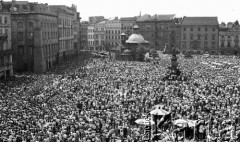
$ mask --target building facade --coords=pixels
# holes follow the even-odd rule
[[[89,23],[85,21],[83,22],[81,22],[80,29],[80,37],[81,43],[80,41],[81,46],[80,46],[82,50],[87,50],[88,48],[88,27]]]
[[[167,48],[172,47],[174,43],[174,41],[171,41],[171,34],[174,29],[174,24],[175,24],[173,20],[175,16],[176,15],[152,15],[154,16],[148,15],[147,14],[138,18],[136,22],[139,28],[139,33],[142,34],[145,39],[150,42],[150,46],[158,50],[164,50],[166,46]]]
[[[79,52],[80,52],[81,48],[81,41],[80,30],[81,32],[80,25],[81,27],[80,23],[81,17],[80,18],[80,13],[78,12],[76,12],[74,18],[73,25],[74,23],[73,35],[74,33],[74,42],[73,40],[74,44],[73,42],[74,49],[75,51],[74,52],[77,56]]]
[[[105,25],[106,21],[101,21],[103,22],[100,22],[96,24],[95,23],[94,30],[94,36],[95,40],[94,38],[95,44],[95,51],[100,51],[105,50]]]
[[[120,18],[121,26],[121,34],[122,34],[126,35],[127,39],[130,35],[132,35],[134,31],[133,32],[133,28],[136,23],[137,17],[122,17],[124,18]]]
[[[88,25],[87,29],[88,31],[87,30],[88,42],[88,50],[93,51],[95,51],[95,41],[94,32],[95,26],[93,25]]]
[[[77,19],[75,18],[77,13],[75,7],[70,7],[63,5],[51,5],[50,7],[52,11],[56,11],[57,12],[58,28],[58,37],[59,55],[59,59],[60,61],[70,59],[68,58],[74,57],[71,55],[74,55],[76,50],[74,48],[74,30],[73,32],[74,27],[74,23]]]
[[[109,48],[115,47],[120,45],[121,43],[121,21],[117,18],[113,19],[115,20],[110,20],[106,21],[106,26],[105,30],[106,34],[106,46]]]
[[[229,28],[225,27],[227,28],[220,28],[219,31],[219,43],[220,53],[223,54],[239,54],[240,52],[240,42],[239,44],[240,36],[240,27],[238,26],[234,26],[236,27]]]
[[[7,8],[3,7],[4,5],[1,1],[0,4],[1,5],[0,12],[0,79],[5,79],[13,75],[13,71],[12,56],[12,47],[11,26],[11,16],[10,9],[5,9]]]
[[[31,3],[25,2],[13,2],[14,11],[12,13],[12,40],[13,44],[12,45],[14,52],[14,68],[16,71],[20,71],[37,72],[41,73],[46,71],[52,67],[57,62],[58,54],[58,37],[57,18],[56,13],[53,13],[46,4]]]
[[[214,54],[218,52],[219,42],[218,38],[219,26],[217,17],[184,17],[182,22],[181,25],[181,52],[186,53],[186,52],[199,54],[206,53]]]

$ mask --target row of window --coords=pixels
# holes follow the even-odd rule
[[[17,24],[17,28],[23,28],[24,27],[24,23],[22,22],[18,22]],[[33,28],[34,27],[34,23],[32,22],[28,22],[27,24],[28,28]],[[40,26],[43,27],[43,25]]]
[[[234,36],[236,40],[237,39],[240,37],[237,35],[233,36],[235,35],[230,36],[232,35],[223,35],[220,37],[225,38],[225,37],[229,38],[233,37],[234,39]]]
[[[6,24],[11,23],[8,21],[10,21],[8,16],[0,16],[0,24]]]
[[[44,53],[45,57],[54,53],[58,52],[58,45],[57,47],[58,44],[57,43],[53,43],[53,44],[44,45]]]
[[[234,44],[230,44],[232,43],[229,41],[227,43],[227,47],[239,47],[239,41],[235,41]],[[225,47],[225,42],[223,41],[221,41],[221,47]]]
[[[69,26],[73,25],[74,21],[73,23],[73,20],[61,18],[60,17],[58,22],[59,24],[65,26],[63,25]]]
[[[60,50],[70,49],[73,48],[73,40],[64,40],[59,42],[59,46]]]
[[[216,28],[207,28],[209,27],[202,28],[200,27],[196,28],[190,27],[192,28],[185,28],[187,27],[183,28],[183,31],[188,31],[186,30],[193,31],[202,31],[200,30],[204,29],[204,31],[208,31],[213,30],[211,31],[216,31]]]
[[[114,35],[116,36],[106,36],[106,39],[111,39],[109,40],[114,39],[112,40],[116,39],[114,40],[120,40],[121,38],[121,36]]]
[[[102,27],[95,27],[95,31],[104,31],[106,30]]]
[[[195,35],[197,34],[189,34],[190,40],[195,40],[195,39],[199,40],[203,39],[201,38],[204,37],[204,40],[208,40],[210,36],[209,34],[202,35],[200,34]],[[216,40],[216,34],[212,34],[211,36],[211,40]],[[186,40],[187,38],[187,34],[183,34],[182,37],[183,35],[183,40]],[[196,37],[198,38],[193,38]]]
[[[121,34],[121,31],[119,30],[106,30],[106,34]]]
[[[73,36],[73,29],[59,29],[59,37],[61,38],[62,37],[66,37]]]
[[[43,40],[53,39],[57,39],[58,37],[57,36],[57,32],[42,32],[43,38]]]
[[[190,48],[195,49],[200,48],[200,46],[201,42],[198,42],[197,44],[193,42],[190,42]],[[209,48],[209,44],[210,42],[206,41],[204,41],[204,47],[205,49]],[[215,47],[216,49],[217,43],[215,42],[211,42],[211,47],[210,45],[210,47],[214,49]],[[182,42],[182,47],[185,48],[187,47],[187,42],[185,41]]]

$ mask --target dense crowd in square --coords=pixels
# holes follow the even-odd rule
[[[88,54],[78,59],[67,62],[44,74],[24,74],[18,75],[13,79],[0,83],[0,142],[106,142],[120,140],[141,142],[144,135],[144,127],[135,123],[137,119],[142,118],[152,110],[155,105],[161,104],[164,110],[171,112],[171,120],[182,119],[188,119],[200,122],[204,127],[201,131],[202,135],[196,131],[194,139],[206,139],[211,136],[211,141],[239,141],[240,137],[240,103],[239,99],[240,91],[239,73],[237,67],[240,59],[232,56],[216,56],[206,57],[199,55],[194,56],[190,59],[186,59],[180,55],[178,56],[179,68],[187,79],[186,81],[174,81],[162,80],[168,73],[168,69],[170,62],[169,57],[163,58],[156,62],[117,61],[109,59],[95,59]],[[165,138],[165,132],[174,133],[178,128],[174,126],[162,124],[159,128],[159,133]],[[172,141],[176,140],[176,134],[168,139]]]

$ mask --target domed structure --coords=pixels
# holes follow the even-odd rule
[[[143,36],[140,34],[132,34],[126,42],[127,43],[150,43],[148,41],[144,40]]]

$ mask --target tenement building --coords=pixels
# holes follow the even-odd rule
[[[80,38],[81,42],[80,40],[80,46],[82,50],[87,50],[88,46],[88,27],[89,23],[87,21],[83,21],[82,23],[81,21],[80,28]]]
[[[100,22],[96,24],[95,23],[94,32],[95,48],[96,51],[100,51],[105,50],[105,25],[106,21],[101,21],[103,22]]]
[[[12,49],[11,42],[12,44],[11,33],[11,20],[10,7],[7,7],[1,0],[0,5],[0,79],[4,79],[9,77],[13,75],[13,71],[12,56]]]
[[[240,54],[240,42],[239,44],[240,36],[240,28],[237,24],[236,26],[228,27],[223,27],[219,28],[219,43],[220,53],[223,54]]]
[[[122,17],[124,18],[120,18],[121,26],[121,34],[124,34],[126,37],[127,40],[129,36],[133,34],[134,30],[133,32],[133,28],[136,23],[137,17]]]
[[[205,52],[212,54],[218,53],[219,42],[218,37],[218,32],[219,26],[217,17],[183,17],[183,20],[181,24],[181,52],[185,53],[188,52],[191,54],[196,53],[198,54],[203,53],[207,53]]]
[[[87,29],[88,43],[88,50],[92,51],[96,51],[95,48],[95,42],[94,38],[95,40],[94,35],[94,27],[96,27],[92,24],[90,25],[88,25]]]
[[[38,73],[44,72],[53,66],[57,62],[58,54],[58,30],[57,25],[58,23],[57,14],[50,10],[48,5],[45,4],[31,3],[23,1],[14,1],[12,4],[13,8],[12,15],[12,45],[14,52],[14,70],[19,71],[40,72]]]
[[[106,34],[106,46],[110,47],[110,48],[119,46],[121,43],[121,22],[116,16],[115,19],[110,20],[106,21],[106,26],[105,30]]]
[[[59,53],[59,57],[60,61],[68,59],[74,54],[76,54],[73,52],[75,52],[73,44],[74,42],[74,34],[73,30],[74,28],[74,24],[76,13],[76,8],[74,7],[70,7],[63,5],[51,5],[50,7],[52,11],[56,11],[57,12],[57,16],[58,26],[57,24],[58,30],[58,39]]]
[[[175,41],[171,41],[171,34],[175,27],[173,27],[175,23],[174,21],[175,15],[153,15],[153,16],[145,14],[137,19],[136,22],[139,28],[139,32],[145,39],[146,40],[150,42],[150,46],[158,50],[164,50],[166,46],[167,48],[174,46]]]

